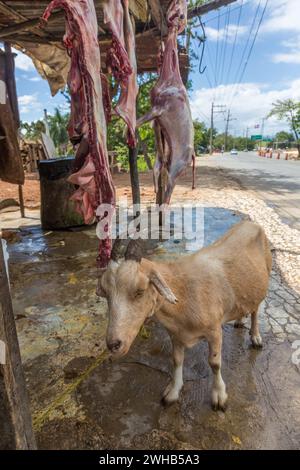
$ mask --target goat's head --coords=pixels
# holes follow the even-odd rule
[[[161,297],[172,303],[176,303],[177,299],[158,270],[154,263],[142,258],[142,253],[140,240],[131,240],[128,245],[125,254],[125,258],[122,258],[122,249],[124,246],[124,241],[117,239],[114,244],[109,264],[106,270],[101,273],[98,282],[97,295],[107,298],[109,319],[106,339],[108,349],[115,355],[121,356],[126,354],[144,322],[149,317],[153,315],[156,311],[157,303]]]

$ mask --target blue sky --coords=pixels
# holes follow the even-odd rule
[[[300,100],[300,0],[269,0],[265,16],[241,84],[235,85],[239,63],[243,67],[266,0],[239,0],[231,5],[229,14],[229,7],[220,9],[220,18],[215,10],[204,17],[207,39],[204,62],[207,66],[207,71],[202,75],[195,69],[191,75],[193,90],[191,94],[191,104],[193,116],[209,124],[210,104],[214,100],[216,104],[224,104],[230,107],[233,116],[236,120],[231,122],[231,132],[241,135],[248,126],[254,133],[254,125],[261,123],[261,119],[267,115],[271,105],[276,99],[294,98]],[[66,109],[65,99],[58,93],[55,97],[51,97],[47,82],[41,78],[35,70],[31,60],[19,51],[16,60],[16,73],[20,112],[22,120],[31,121],[42,117],[44,107],[52,114],[56,106]],[[287,126],[283,123],[279,123],[274,119],[266,121],[265,134],[271,134]],[[220,113],[216,118],[216,125],[221,132],[224,127],[224,117]],[[249,37],[249,43],[243,62],[241,58]],[[257,15],[250,37],[249,33],[257,10]],[[229,68],[233,47],[234,51],[231,71]],[[216,62],[220,72],[215,76]],[[239,29],[237,25],[240,12],[241,16]],[[196,39],[193,48],[198,51]],[[236,46],[234,44],[237,33]],[[222,67],[224,54],[224,68]]]

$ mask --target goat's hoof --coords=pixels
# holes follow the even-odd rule
[[[213,411],[217,411],[220,410],[224,412],[226,411],[227,407],[227,402],[228,396],[226,392],[225,391],[223,392],[213,392],[212,399],[212,407]]]
[[[166,408],[169,407],[178,401],[178,398],[174,399],[168,399],[168,398],[163,396],[161,399],[161,402],[162,406]]]
[[[213,411],[220,411],[225,412],[227,408],[227,403],[223,404],[213,404],[212,402],[212,407]]]
[[[161,402],[163,405],[164,406],[169,406],[178,401],[181,388],[178,390],[174,389],[174,386],[172,382],[170,382],[164,391],[161,401]]]
[[[244,323],[240,320],[236,320],[234,323],[234,328],[244,328]]]
[[[260,335],[256,335],[254,336],[255,335],[251,336],[251,340],[253,348],[257,349],[261,349],[263,346],[262,339]]]

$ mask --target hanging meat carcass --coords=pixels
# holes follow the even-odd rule
[[[136,98],[138,93],[137,74],[137,67],[135,49],[135,34],[129,11],[129,0],[109,0],[103,4],[104,20],[108,26],[112,34],[112,43],[107,55],[107,66],[109,70],[120,85],[121,90],[119,100],[114,110],[125,122],[128,128],[127,137],[127,142],[130,147],[134,147],[136,144],[135,132],[136,124]]]
[[[154,179],[155,191],[158,192],[158,183],[160,174],[165,185],[163,197],[161,202],[169,204],[176,179],[191,162],[194,157],[194,131],[188,96],[180,74],[177,43],[177,35],[183,31],[186,25],[187,17],[187,8],[185,0],[172,0],[167,13],[168,35],[165,45],[159,79],[151,91],[151,101],[152,107],[151,111],[137,121],[137,127],[154,119],[154,127],[157,151],[157,155],[154,170]]]
[[[106,140],[106,121],[102,98],[100,51],[98,40],[98,24],[93,0],[53,0],[48,6],[43,15],[43,20],[47,21],[53,10],[57,8],[64,9],[66,17],[66,32],[64,36],[64,43],[71,58],[71,65],[68,77],[68,84],[71,96],[71,115],[68,130],[70,138],[76,149],[75,163],[74,168],[75,172],[69,177],[69,181],[80,187],[71,198],[76,202],[77,208],[83,216],[86,223],[94,221],[97,208],[102,204],[109,204],[114,207],[115,201],[115,192],[109,167]],[[100,242],[98,262],[99,267],[105,267],[109,259],[111,248],[111,241],[108,237]],[[105,227],[109,232],[109,223]]]
[[[107,53],[106,62],[107,69],[113,75],[117,82],[126,84],[129,76],[132,70],[130,65],[127,50],[126,52],[124,33],[124,12],[121,0],[106,0],[103,5],[104,22],[108,27],[112,35],[112,40],[111,45]]]

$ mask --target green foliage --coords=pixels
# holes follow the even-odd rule
[[[194,126],[194,146],[197,154],[198,153],[203,153],[203,149],[207,148],[209,144],[209,131],[203,122],[198,121],[200,120],[196,120],[193,122]]]
[[[267,118],[274,116],[279,120],[285,120],[289,125],[291,130],[294,134],[297,142],[299,140],[300,126],[300,103],[295,101],[291,99],[284,100],[278,100],[271,106],[273,106]]]
[[[45,133],[45,125],[43,121],[42,120],[38,120],[30,123],[25,122],[21,122],[21,132],[27,140],[38,141],[41,137],[41,133]]]
[[[294,138],[293,134],[285,131],[279,131],[275,136],[275,141],[282,143],[293,142]]]
[[[69,120],[69,114],[62,114],[58,108],[56,108],[54,115],[49,115],[48,118],[50,134],[59,155],[62,155],[68,153],[69,136],[68,135],[67,128]]]

